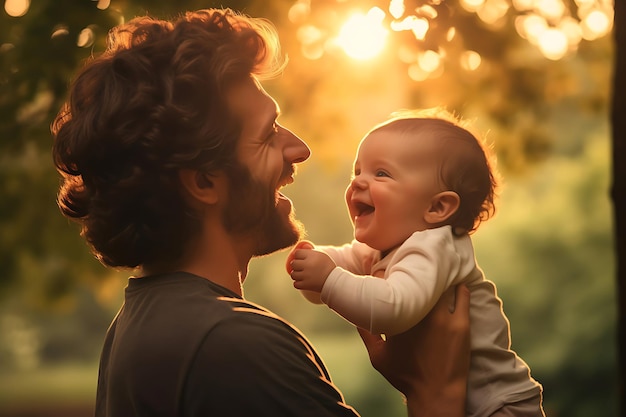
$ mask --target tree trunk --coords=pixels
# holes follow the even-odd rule
[[[620,413],[621,417],[626,417],[626,275],[626,86],[625,82],[626,72],[626,2],[622,0],[615,0],[614,30],[615,50],[612,108],[611,112],[613,152],[612,183],[611,193],[614,206],[614,211],[616,254],[618,316],[617,320],[618,332],[618,394]]]

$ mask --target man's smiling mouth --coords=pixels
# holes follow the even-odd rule
[[[290,201],[289,198],[284,195],[281,191],[283,189],[294,182],[295,170],[293,167],[285,172],[283,176],[281,182],[280,180],[277,186],[275,193],[276,204],[281,199]]]

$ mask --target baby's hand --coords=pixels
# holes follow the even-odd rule
[[[309,241],[304,240],[299,242],[298,242],[291,251],[288,256],[286,260],[286,269],[288,274],[291,275],[292,271],[293,271],[292,264],[291,264],[294,259],[295,255],[295,252],[299,249],[313,249],[314,245]]]
[[[324,284],[329,274],[336,266],[330,257],[321,251],[314,250],[310,242],[303,241],[296,246],[289,255],[287,259],[287,270],[294,281],[294,288],[302,290],[321,292]]]
[[[300,241],[292,250],[289,254],[286,261],[286,270],[290,276],[293,270],[291,263],[294,258],[296,249],[313,249],[314,247],[312,243],[308,241]],[[321,298],[319,292],[304,290],[300,290],[301,294],[310,302],[316,304],[322,304]]]

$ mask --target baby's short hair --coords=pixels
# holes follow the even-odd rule
[[[497,184],[497,173],[495,169],[495,158],[488,146],[471,132],[467,122],[440,107],[426,110],[406,110],[395,112],[389,120],[373,128],[371,132],[383,130],[397,132],[413,137],[428,136],[441,145],[443,151],[439,166],[439,179],[445,188],[458,194],[460,199],[460,207],[447,221],[455,234],[473,233],[481,223],[495,214],[495,199]]]

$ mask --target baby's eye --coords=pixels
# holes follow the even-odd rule
[[[386,172],[382,170],[377,170],[375,174],[376,177],[390,177],[390,175]]]

